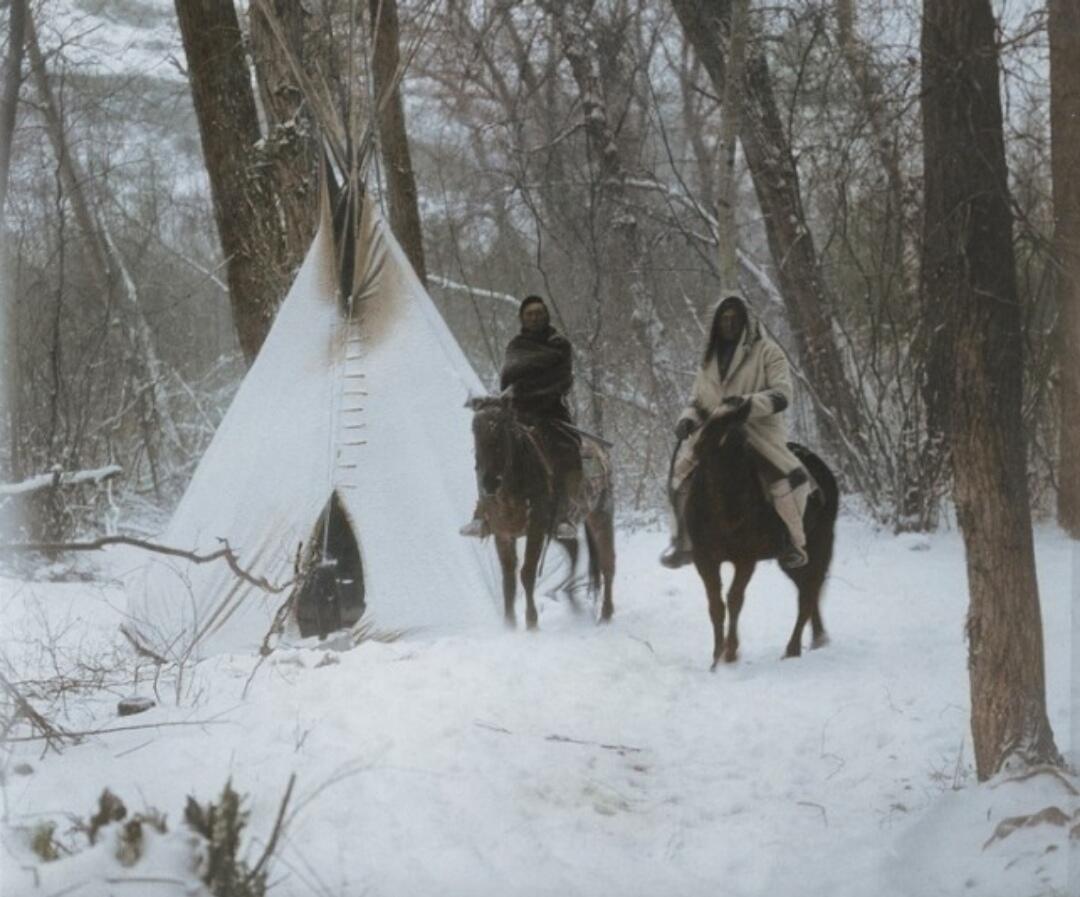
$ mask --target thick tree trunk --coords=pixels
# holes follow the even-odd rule
[[[417,187],[412,165],[402,100],[397,71],[399,64],[399,28],[397,0],[369,0],[370,19],[374,36],[373,65],[373,81],[380,112],[378,116],[378,133],[387,192],[391,227],[421,281],[426,282],[426,270]]]
[[[271,325],[276,309],[288,286],[291,274],[283,219],[275,200],[272,175],[258,161],[256,146],[261,137],[249,68],[244,53],[242,34],[232,0],[175,0],[215,214],[226,264],[234,322],[242,351],[249,363],[254,359]]]
[[[272,192],[279,209],[285,249],[279,264],[283,277],[298,269],[310,245],[315,231],[318,208],[318,172],[319,148],[311,113],[286,51],[267,21],[261,3],[249,6],[250,34],[258,88],[266,125],[266,136],[258,151],[261,165],[269,174],[273,185]],[[313,80],[308,48],[309,16],[304,5],[293,0],[265,0],[277,18],[294,62]]]
[[[1080,6],[1073,0],[1049,0],[1049,19],[1051,96],[1051,141],[1054,215],[1055,219],[1054,243],[1057,266],[1056,291],[1059,310],[1059,376],[1061,404],[1060,413],[1058,519],[1062,527],[1075,539],[1080,539],[1080,364],[1076,363],[1080,355]]]
[[[859,470],[867,455],[860,406],[835,341],[830,322],[830,303],[821,275],[814,243],[803,212],[797,168],[772,89],[768,63],[761,46],[748,46],[740,94],[743,101],[739,135],[764,220],[767,237],[796,345],[814,392],[827,407],[817,409],[818,424],[833,454],[855,462],[844,466],[860,487],[873,498],[876,484]],[[724,94],[727,66],[723,48],[732,10],[732,0],[672,0],[672,4],[689,40],[719,94]]]
[[[19,91],[22,78],[22,62],[27,14],[26,0],[11,0],[8,16],[9,37],[7,54],[4,61],[0,100],[0,222],[3,218],[10,173],[11,150],[15,125]]]
[[[948,313],[954,377],[949,429],[954,473],[954,495],[966,549],[970,599],[968,624],[973,740],[978,778],[983,781],[1008,765],[1060,762],[1046,712],[1042,627],[1036,576],[1021,419],[1022,340],[999,91],[995,25],[989,0],[924,0],[922,24],[922,51],[925,209],[922,277],[925,296]]]

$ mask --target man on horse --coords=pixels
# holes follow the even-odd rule
[[[661,564],[675,569],[693,561],[692,548],[684,521],[690,479],[696,465],[696,431],[712,416],[726,415],[744,425],[747,442],[757,456],[763,484],[776,511],[788,530],[789,540],[779,562],[788,569],[804,566],[808,560],[803,522],[811,479],[800,461],[787,446],[787,429],[781,413],[790,405],[792,394],[789,367],[783,352],[752,317],[742,296],[731,293],[720,302],[714,313],[708,346],[693,386],[691,403],[682,412],[674,430],[681,443],[673,468],[674,531],[671,544],[661,557]]]
[[[554,495],[553,535],[560,539],[574,539],[577,529],[572,518],[571,508],[581,487],[582,463],[579,438],[572,428],[567,398],[573,383],[573,356],[571,343],[553,328],[546,304],[540,296],[528,295],[519,306],[521,330],[508,344],[501,373],[501,390],[510,397],[520,423],[533,428],[549,471]],[[488,534],[482,504],[478,503],[472,520],[460,529],[461,535],[481,537]]]

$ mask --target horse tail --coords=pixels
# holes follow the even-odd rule
[[[586,537],[588,560],[589,591],[590,595],[596,595],[599,591],[601,580],[601,575],[599,553],[598,548],[595,542],[595,538],[590,527],[587,524],[584,528]]]

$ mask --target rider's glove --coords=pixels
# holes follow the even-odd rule
[[[694,420],[690,418],[680,418],[675,427],[674,432],[677,438],[681,440],[685,440],[693,433],[697,426]]]

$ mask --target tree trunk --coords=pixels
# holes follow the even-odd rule
[[[22,78],[22,61],[27,13],[26,0],[12,0],[8,14],[9,38],[7,55],[4,62],[2,92],[0,96],[0,221],[3,221],[10,172],[11,150],[15,126],[19,91]],[[0,237],[0,250],[3,245],[2,235]]]
[[[1051,100],[1051,145],[1055,228],[1054,241],[1057,266],[1056,291],[1059,313],[1059,354],[1060,401],[1058,521],[1073,539],[1080,539],[1080,383],[1080,304],[1080,8],[1074,0],[1049,0],[1049,17]]]
[[[732,0],[732,8],[727,37],[727,71],[721,103],[722,117],[719,151],[719,171],[717,195],[717,235],[719,247],[719,266],[721,290],[740,292],[738,276],[736,214],[736,187],[735,168],[737,143],[743,100],[739,93],[742,88],[748,28],[749,0]]]
[[[271,174],[257,162],[256,145],[261,137],[249,67],[244,54],[243,39],[232,0],[174,0],[176,6],[217,224],[226,264],[233,318],[241,348],[249,364],[254,358],[271,326],[276,309],[291,280],[283,221],[275,200]]]
[[[266,135],[258,151],[260,165],[269,173],[273,194],[279,209],[285,249],[279,265],[282,275],[289,281],[302,262],[313,239],[318,211],[318,172],[319,148],[311,113],[286,51],[267,21],[261,3],[248,7],[252,49],[257,83],[266,125]],[[266,0],[275,14],[288,45],[288,52],[312,81],[316,80],[309,65],[308,16],[304,4],[289,0]]]
[[[844,468],[873,501],[875,481],[860,471],[867,458],[862,412],[833,335],[830,320],[830,302],[821,275],[814,243],[803,212],[797,168],[772,89],[768,63],[761,46],[749,46],[742,80],[739,136],[763,217],[770,249],[795,342],[814,393],[829,406],[816,408],[819,427],[833,454],[853,461]],[[724,94],[727,64],[722,48],[732,12],[732,0],[672,0],[672,5],[690,42],[720,95]]]
[[[399,28],[397,0],[369,0],[370,19],[374,36],[374,44],[372,65],[375,95],[380,106],[378,118],[378,133],[387,191],[391,227],[420,279],[426,284],[426,269],[417,188],[411,160],[403,106],[397,71],[399,64]]]
[[[948,314],[953,373],[949,432],[954,473],[954,495],[966,549],[970,605],[967,625],[973,737],[977,776],[983,781],[1008,765],[1060,762],[1046,712],[1042,626],[1036,576],[1021,418],[1022,376],[1021,312],[1017,290],[999,88],[995,25],[989,0],[924,0],[921,38],[925,208],[922,276],[925,295]]]

